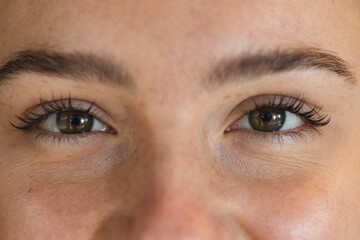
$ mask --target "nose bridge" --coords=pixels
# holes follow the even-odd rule
[[[190,240],[194,239],[223,239],[217,235],[216,219],[214,213],[204,197],[204,192],[199,189],[204,189],[206,184],[201,176],[201,164],[196,153],[196,147],[185,145],[186,139],[178,137],[176,137],[176,127],[169,129],[165,129],[152,139],[148,149],[143,160],[149,164],[147,177],[149,179],[145,186],[143,198],[135,214],[134,220],[133,239],[139,240],[186,239]]]
[[[163,107],[158,107],[156,115],[162,115],[161,119],[152,119],[148,121],[149,129],[142,151],[142,155],[139,160],[142,164],[147,165],[152,173],[151,177],[159,186],[164,184],[163,180],[166,179],[166,183],[176,184],[181,182],[185,179],[193,178],[189,181],[196,181],[193,177],[194,175],[198,174],[201,169],[200,165],[207,164],[200,160],[201,150],[199,140],[199,134],[196,129],[189,124],[188,113],[189,109],[179,109],[179,111],[170,110]]]
[[[240,226],[234,223],[233,219],[214,201],[207,173],[205,160],[201,160],[196,152],[192,147],[176,146],[177,144],[182,145],[184,140],[174,138],[171,143],[166,143],[166,136],[171,133],[165,133],[161,138],[160,134],[155,138],[149,140],[150,144],[144,149],[139,157],[138,165],[139,177],[142,181],[132,199],[132,203],[128,203],[128,209],[115,212],[108,221],[103,223],[98,235],[106,239],[153,240],[191,240],[204,239],[208,240],[219,239],[248,239]],[[122,203],[123,197],[115,200]]]
[[[206,170],[207,162],[200,157],[200,147],[196,140],[199,136],[191,128],[187,128],[187,120],[177,113],[171,111],[166,113],[160,121],[149,121],[150,129],[139,157],[139,168],[144,170],[143,175],[145,182],[142,186],[140,197],[137,201],[136,207],[132,209],[131,224],[126,239],[135,240],[191,240],[204,239],[208,240],[219,239],[244,239],[236,237],[236,228],[229,219],[214,203],[209,197],[211,193],[208,188]],[[162,112],[163,108],[159,106],[158,111]],[[189,141],[193,141],[192,145]]]
[[[191,240],[204,239],[208,240],[219,239],[246,239],[244,238],[237,238],[239,228],[226,213],[221,211],[221,206],[217,206],[215,201],[211,198],[212,194],[206,180],[208,177],[203,175],[200,160],[196,159],[196,155],[189,154],[181,148],[170,149],[163,151],[156,151],[148,156],[154,164],[151,168],[152,175],[150,180],[145,185],[146,189],[142,199],[134,215],[134,225],[132,231],[132,239],[137,240],[161,240],[165,239],[182,240],[182,239]]]

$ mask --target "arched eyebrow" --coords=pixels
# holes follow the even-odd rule
[[[18,52],[12,57],[2,66],[0,68],[0,85],[15,76],[22,73],[35,73],[59,77],[69,77],[76,80],[97,81],[107,83],[114,83],[119,86],[129,88],[133,87],[134,83],[132,76],[124,70],[124,66],[116,65],[109,59],[89,54],[73,53],[62,53],[40,50],[41,51],[27,50]]]
[[[351,69],[350,64],[338,56],[334,53],[317,48],[302,48],[298,49],[275,50],[260,52],[253,54],[243,54],[240,56],[224,60],[217,64],[216,65],[207,79],[206,84],[211,86],[215,84],[217,86],[230,82],[248,79],[252,79],[264,75],[286,72],[294,70],[302,70],[315,69],[334,73],[347,83],[351,85],[355,85],[356,79]]]
[[[355,85],[356,79],[351,70],[350,64],[335,54],[318,48],[303,48],[299,49],[275,50],[251,54],[243,54],[240,56],[224,60],[217,64],[207,79],[207,84],[214,85],[219,85],[241,79],[246,79],[253,78],[265,75],[289,71],[297,69],[301,70],[308,69],[317,69],[334,73],[351,85]],[[62,53],[40,50],[41,51],[28,50],[17,53],[0,68],[0,85],[20,73],[36,73],[60,77],[70,77],[77,80],[96,81],[107,83],[114,83],[122,87],[131,88],[135,85],[133,78],[125,69],[122,65],[116,64],[109,59],[89,54],[75,53]]]

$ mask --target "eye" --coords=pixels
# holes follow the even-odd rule
[[[39,128],[51,132],[66,134],[77,134],[96,131],[101,132],[107,131],[110,128],[97,119],[87,112],[72,110],[64,111],[50,114],[49,116],[38,125]]]
[[[254,109],[240,119],[235,122],[231,125],[225,130],[226,132],[239,129],[247,129],[265,132],[276,132],[289,130],[294,129],[301,126],[305,124],[301,117],[297,116],[296,114],[282,109],[278,107],[262,107]]]

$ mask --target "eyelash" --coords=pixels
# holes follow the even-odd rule
[[[279,95],[274,95],[271,100],[265,100],[265,95],[262,99],[262,103],[257,102],[255,96],[253,99],[254,106],[250,110],[242,112],[242,117],[259,108],[264,107],[272,107],[281,109],[295,114],[302,118],[308,126],[298,130],[292,130],[280,132],[268,133],[264,133],[257,131],[252,131],[252,135],[261,136],[263,140],[270,140],[269,138],[277,137],[280,143],[285,135],[295,139],[299,138],[303,140],[307,140],[307,133],[312,134],[313,130],[319,134],[318,128],[328,125],[330,123],[331,117],[327,114],[320,114],[322,107],[315,105],[309,111],[304,111],[304,107],[306,102],[305,98],[293,97],[287,97]],[[52,100],[48,101],[40,97],[40,105],[44,113],[36,113],[30,110],[26,111],[21,117],[17,115],[17,119],[21,121],[25,125],[21,126],[16,125],[10,121],[11,125],[17,129],[27,131],[33,129],[38,124],[47,119],[49,115],[60,112],[67,111],[81,111],[89,114],[95,116],[95,110],[94,103],[91,103],[90,106],[85,109],[78,104],[77,106],[73,106],[73,100],[70,95],[68,98],[63,98],[56,100],[53,95]],[[76,141],[78,137],[82,137],[84,134],[79,134],[72,136],[68,136],[38,133],[36,139],[46,136],[51,140],[59,142],[63,140],[68,141],[72,139]],[[229,128],[232,124],[224,130],[224,133],[228,133],[235,130]],[[234,123],[242,118],[238,118]],[[235,110],[241,106],[239,105]]]
[[[88,103],[91,105],[87,108],[81,107],[81,102],[75,106],[73,104],[74,100],[70,97],[66,98],[55,99],[54,94],[51,101],[43,99],[41,96],[39,99],[41,103],[37,106],[41,106],[43,113],[36,113],[31,110],[26,111],[22,116],[16,116],[23,124],[23,126],[19,126],[11,122],[10,123],[14,128],[25,131],[29,131],[48,118],[51,114],[68,111],[80,111],[88,114],[95,117],[96,115],[96,108],[94,103]],[[46,141],[56,142],[60,145],[61,142],[70,142],[70,140],[77,142],[79,138],[89,136],[89,134],[63,135],[65,134],[51,134],[42,132],[38,132],[35,137],[35,141],[42,137]]]
[[[264,95],[262,99],[263,103],[256,102],[256,97],[253,98],[253,102],[254,106],[248,111],[243,111],[240,118],[239,118],[227,127],[224,131],[225,134],[234,131],[231,127],[233,124],[256,109],[264,107],[271,107],[276,108],[293,113],[302,118],[307,126],[302,128],[303,129],[295,130],[295,129],[286,131],[278,132],[271,132],[265,133],[258,131],[253,130],[252,133],[259,136],[261,135],[264,140],[270,140],[269,138],[275,136],[281,142],[283,141],[282,137],[287,136],[295,139],[299,138],[303,140],[307,140],[307,134],[308,132],[311,136],[314,131],[320,134],[319,128],[323,127],[329,124],[331,120],[330,114],[321,114],[322,107],[317,105],[313,106],[310,110],[306,111],[303,109],[306,105],[306,100],[301,97],[291,97],[279,95],[274,95],[271,100],[265,100],[265,97],[270,95]],[[240,105],[234,109],[241,107]]]
[[[24,126],[18,126],[11,122],[10,123],[12,126],[20,130],[29,130],[38,124],[47,119],[47,117],[51,114],[66,111],[81,111],[89,114],[93,116],[94,115],[94,103],[91,103],[89,107],[85,109],[81,108],[79,103],[79,105],[75,107],[72,105],[73,100],[70,96],[67,98],[62,98],[56,101],[53,95],[52,101],[48,101],[40,97],[40,105],[45,113],[36,113],[29,110],[24,113],[22,117],[16,116],[18,120],[24,123]]]

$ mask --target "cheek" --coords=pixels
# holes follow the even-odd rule
[[[9,239],[20,240],[27,236],[26,239],[92,239],[96,230],[101,226],[102,222],[110,216],[116,215],[116,224],[120,226],[123,225],[120,229],[127,229],[128,219],[131,209],[134,209],[132,205],[137,203],[139,189],[129,185],[128,182],[138,183],[135,175],[134,177],[127,175],[125,171],[118,169],[116,173],[109,173],[96,179],[90,179],[77,182],[70,178],[72,181],[53,182],[52,180],[43,178],[39,179],[28,177],[28,181],[21,184],[17,183],[9,186],[5,189],[1,185],[0,198],[0,239]]]
[[[336,203],[329,204],[325,201],[323,202],[311,202],[304,204],[298,204],[294,203],[291,210],[285,210],[281,213],[270,213],[270,217],[273,221],[271,228],[276,236],[280,239],[330,239],[334,236],[333,233],[339,233],[343,230],[339,226],[338,221],[343,222],[342,217],[336,210],[337,208]]]
[[[36,239],[41,236],[44,239],[70,239],[76,236],[85,236],[90,233],[89,226],[94,225],[98,218],[97,213],[105,209],[100,209],[108,200],[105,192],[97,190],[96,191],[87,189],[85,187],[53,186],[57,190],[38,190],[36,186],[31,188],[26,192],[15,195],[8,195],[6,201],[8,204],[1,206],[2,213],[5,214],[4,222],[1,223],[1,231],[5,238],[11,236],[11,239],[23,239],[24,234],[30,239]]]
[[[299,192],[286,197],[271,201],[256,210],[252,215],[256,218],[253,222],[260,223],[256,227],[260,239],[265,236],[273,236],[268,239],[316,239],[320,240],[324,239],[344,239],[344,236],[347,236],[349,227],[348,223],[352,216],[353,210],[344,200],[343,196],[335,192],[330,193],[316,192]]]

